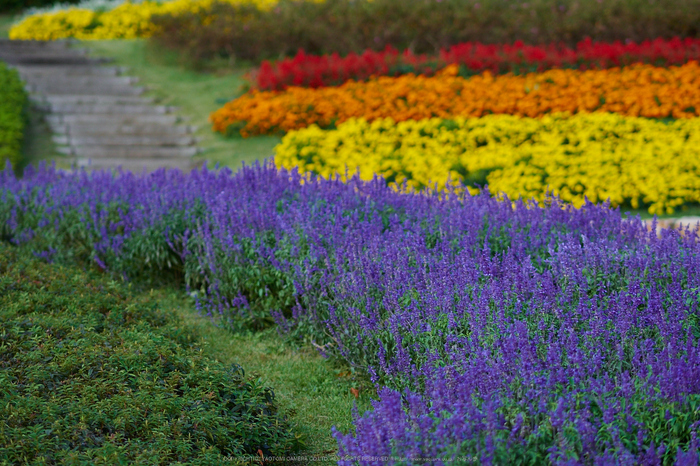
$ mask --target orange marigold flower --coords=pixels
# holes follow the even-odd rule
[[[321,127],[328,127],[352,118],[363,118],[369,121],[389,117],[396,121],[415,120],[429,118],[480,117],[487,114],[508,114],[520,116],[536,117],[555,112],[577,113],[599,111],[615,112],[623,115],[656,118],[690,118],[700,114],[700,64],[692,61],[682,66],[663,68],[646,65],[586,71],[562,69],[517,76],[511,74],[495,77],[488,72],[467,79],[457,76],[457,65],[450,66],[433,77],[406,75],[399,77],[380,77],[367,82],[350,81],[340,86],[314,89],[295,87],[279,92],[254,90],[228,103],[211,115],[214,130],[225,133],[231,124],[241,128],[240,133],[244,136],[285,132],[315,124]]]

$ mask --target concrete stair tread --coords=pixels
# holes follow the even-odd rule
[[[142,86],[137,87],[129,86],[104,86],[100,87],[94,86],[90,87],[72,86],[39,86],[30,84],[25,87],[31,93],[44,93],[54,95],[74,95],[79,93],[84,95],[99,96],[135,96],[142,95],[147,89]]]
[[[72,95],[68,94],[60,95],[51,94],[47,95],[35,94],[30,96],[31,101],[41,104],[47,103],[54,104],[101,104],[105,105],[124,104],[151,104],[155,102],[155,98],[151,97],[137,96],[118,96],[84,95]]]
[[[15,67],[22,77],[26,77],[42,75],[77,76],[119,76],[128,72],[128,68],[116,66],[77,65],[72,66],[68,65],[45,66],[39,65],[17,65]]]
[[[83,115],[85,114],[96,115],[163,115],[172,113],[176,107],[158,105],[136,104],[92,104],[49,103],[36,105],[42,110],[65,115]]]
[[[80,146],[68,146],[58,147],[57,151],[63,154],[86,158],[98,159],[103,158],[122,158],[126,159],[137,158],[160,158],[167,159],[190,158],[199,153],[198,148],[194,146],[180,147],[138,146],[113,146],[91,145],[82,145]]]
[[[71,64],[78,65],[87,65],[108,63],[112,61],[111,59],[101,58],[90,58],[78,56],[66,55],[62,56],[56,55],[49,55],[23,56],[20,54],[15,55],[9,54],[4,54],[0,53],[0,59],[11,65],[67,65]]]
[[[11,55],[20,55],[24,57],[35,56],[70,56],[87,57],[90,51],[86,48],[59,48],[61,47],[51,48],[44,46],[46,45],[36,46],[27,44],[18,46],[4,47],[0,46],[0,54]]]
[[[67,39],[49,40],[16,40],[4,38],[0,40],[0,47],[20,47],[30,45],[37,46],[60,47],[67,47],[78,42],[77,40],[68,38]]]
[[[46,116],[47,121],[51,124],[76,123],[88,123],[86,124],[97,123],[111,125],[121,125],[158,124],[176,124],[183,120],[183,118],[175,115],[111,115],[104,114],[86,115],[64,115],[55,114]]]
[[[105,146],[116,146],[121,147],[128,146],[186,147],[192,146],[196,143],[196,139],[190,135],[111,135],[107,134],[91,135],[71,135],[57,135],[52,138],[55,143],[60,145],[81,146],[88,146],[92,145]]]
[[[46,83],[49,87],[62,86],[95,86],[99,87],[106,86],[127,86],[139,82],[138,78],[129,76],[77,76],[79,75],[69,76],[43,74],[41,75],[36,75],[26,78],[27,82],[33,85],[38,85]]]
[[[67,123],[51,125],[53,131],[58,134],[75,136],[106,135],[142,135],[146,136],[171,135],[191,135],[197,130],[194,127],[185,125],[147,124],[132,125],[134,124],[112,125],[81,123]]]
[[[76,40],[72,39],[61,39],[53,41],[31,40],[15,40],[3,38],[4,39],[0,39],[0,47],[21,47],[30,45],[33,46],[65,47],[77,42]]]
[[[58,145],[57,150],[79,165],[89,164],[89,168],[122,168],[138,171],[172,167],[189,170],[204,162],[191,159],[200,152],[196,145],[199,140],[193,135],[195,128],[180,124],[184,119],[171,113],[177,108],[165,105],[157,105],[153,97],[141,97],[148,88],[135,85],[139,79],[127,75],[124,67],[104,65],[113,60],[90,57],[87,49],[71,48],[78,41],[16,41],[0,40],[0,59],[15,67],[26,84],[32,103],[38,108],[47,112],[45,118],[54,133],[53,140]]]

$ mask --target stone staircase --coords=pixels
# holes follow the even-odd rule
[[[127,75],[125,69],[109,65],[109,60],[89,57],[86,50],[72,48],[69,41],[44,42],[0,40],[0,60],[17,69],[25,83],[34,106],[45,112],[45,117],[54,134],[53,138],[59,152],[66,155],[66,160],[79,167],[96,168],[121,168],[135,172],[150,171],[165,167],[189,170],[199,165],[191,158],[199,152],[192,127],[182,124],[183,119],[174,114],[175,108],[157,104],[154,98],[144,96],[146,88],[138,85],[138,79]]]

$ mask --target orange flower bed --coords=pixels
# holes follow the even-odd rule
[[[663,68],[646,65],[586,71],[562,69],[517,76],[509,74],[495,77],[488,72],[466,79],[457,76],[457,66],[449,66],[434,77],[407,75],[399,77],[382,77],[366,82],[350,81],[340,86],[314,89],[291,87],[284,91],[252,91],[228,103],[211,115],[214,130],[225,133],[235,130],[244,136],[285,132],[315,124],[321,127],[329,127],[354,117],[369,120],[391,117],[395,122],[430,118],[479,117],[488,114],[506,114],[535,117],[554,112],[574,113],[600,111],[614,112],[623,115],[656,118],[688,118],[700,115],[700,64],[692,61],[682,66]]]

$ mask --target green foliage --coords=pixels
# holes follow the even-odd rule
[[[258,380],[246,378],[240,366],[223,364],[206,356],[197,346],[198,336],[173,313],[164,311],[146,298],[132,296],[128,290],[112,281],[60,266],[43,264],[21,251],[0,243],[0,464],[223,464],[225,456],[255,455],[259,449],[269,455],[282,455],[294,449],[297,442],[286,421],[277,411],[273,392]]]
[[[644,446],[640,445],[637,438],[639,431],[630,421],[633,419],[645,425],[646,433],[656,446],[665,445],[664,449],[656,448],[663,466],[676,464],[677,453],[690,451],[693,426],[700,421],[700,396],[691,393],[681,402],[657,401],[651,402],[641,396],[634,396],[628,404],[628,416],[620,416],[602,424],[598,430],[593,432],[593,436],[598,442],[624,445],[634,456],[644,452],[649,445]],[[516,423],[526,440],[519,444],[507,445],[508,431],[503,431],[499,440],[495,442],[494,464],[532,465],[551,464],[560,459],[550,453],[551,445],[555,443],[562,445],[577,445],[580,449],[583,439],[581,433],[573,422],[566,422],[559,426],[555,426],[543,415],[528,417],[516,403],[512,401],[500,407],[497,411],[507,419],[512,428]],[[589,410],[597,417],[602,418],[606,407],[616,401],[608,400],[601,400],[597,395],[593,394],[576,400],[575,410]],[[462,451],[476,450],[476,442],[471,439],[462,444]],[[577,457],[576,453],[572,453],[574,459],[588,464],[586,456]],[[520,416],[521,422],[515,421]]]
[[[680,37],[697,37],[700,33],[700,0],[607,0],[603,2],[568,0],[534,0],[527,2],[513,2],[506,0],[442,0],[375,0],[371,1],[335,0],[316,2],[281,0],[277,7],[269,11],[260,11],[250,6],[219,3],[204,11],[162,16],[154,20],[160,31],[154,38],[157,42],[178,50],[195,61],[216,60],[227,58],[250,60],[274,59],[294,54],[300,49],[310,54],[362,52],[367,49],[382,50],[388,46],[420,53],[436,53],[442,48],[462,42],[509,43],[519,40],[535,44],[563,42],[572,45],[587,37],[600,41],[631,40],[639,42],[647,39]]]
[[[23,84],[16,71],[8,68],[6,64],[0,62],[0,166],[3,167],[8,159],[14,167],[19,163],[22,153],[22,147],[26,117],[26,111],[28,100]]]
[[[7,12],[18,12],[30,8],[50,6],[58,3],[65,4],[75,4],[80,2],[80,0],[0,0],[0,13]]]

